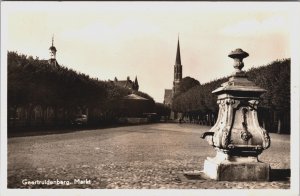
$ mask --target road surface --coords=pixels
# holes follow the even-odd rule
[[[8,140],[8,188],[86,188],[109,189],[121,188],[138,189],[142,188],[151,189],[225,189],[229,188],[250,189],[262,189],[266,188],[281,189],[290,189],[290,181],[287,174],[290,168],[290,139],[289,135],[270,134],[272,143],[270,148],[262,153],[259,158],[261,161],[270,163],[271,168],[278,173],[276,178],[269,182],[218,182],[210,180],[193,180],[181,178],[184,172],[197,172],[203,169],[203,164],[206,157],[215,157],[215,150],[204,140],[199,137],[204,131],[208,131],[210,127],[191,124],[162,124],[153,124],[91,130],[79,131],[70,133],[10,138]]]

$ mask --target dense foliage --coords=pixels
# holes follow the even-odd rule
[[[173,101],[172,109],[175,111],[180,112],[191,112],[206,113],[209,111],[215,112],[217,110],[216,101],[216,96],[211,93],[212,91],[218,87],[224,82],[226,81],[226,78],[222,78],[224,79],[219,79],[202,85],[198,85],[191,88],[184,93],[182,93],[176,97]]]
[[[253,68],[246,72],[248,79],[252,81],[257,85],[267,90],[267,91],[262,97],[261,107],[270,108],[279,110],[284,109],[290,109],[290,59],[284,59],[282,60],[278,60],[271,63],[269,65],[256,68]],[[228,77],[212,81],[208,83],[191,88],[174,99],[173,104],[173,110],[180,112],[189,112],[198,111],[203,113],[210,112],[216,112],[218,108],[216,104],[216,96],[211,93],[214,90],[220,86],[220,85],[228,80]]]
[[[290,126],[289,116],[290,118],[290,59],[283,59],[281,60],[277,60],[265,66],[250,69],[246,72],[248,79],[252,81],[257,85],[267,90],[268,91],[261,96],[262,99],[259,106],[259,111],[260,113],[264,112],[262,116],[269,122],[271,123],[270,128],[276,130],[283,126],[287,131]],[[216,95],[212,94],[212,91],[219,87],[224,82],[228,81],[228,77],[219,79],[191,88],[185,92],[178,95],[173,101],[172,109],[177,112],[181,112],[190,117],[203,118],[211,118],[216,117],[218,109]]]
[[[159,116],[165,116],[169,117],[170,115],[171,110],[167,105],[160,103],[156,103],[155,106],[155,113]]]
[[[179,90],[180,93],[183,93],[190,89],[190,88],[200,85],[200,82],[197,80],[188,76],[184,78],[183,78],[180,83]]]
[[[14,52],[8,52],[8,112],[13,111],[9,115],[14,116],[14,108],[23,107],[32,108],[32,106],[40,106],[44,108],[50,107],[54,108],[62,108],[69,113],[76,113],[77,107],[93,109],[98,109],[102,115],[107,114],[118,113],[117,109],[116,102],[128,94],[132,93],[132,90],[125,88],[119,86],[110,81],[101,81],[97,79],[91,78],[87,75],[75,71],[63,66],[50,64],[45,60],[34,59],[30,56],[28,56]],[[134,91],[135,94],[148,99],[154,104],[154,99],[147,94],[139,91]]]
[[[283,60],[278,60],[271,63],[266,66],[258,67],[260,68],[254,68],[250,69],[247,73],[249,80],[253,81],[257,85],[267,90],[267,92],[262,95],[262,101],[260,106],[262,107],[269,108],[277,110],[290,110],[290,84],[291,86],[290,75],[291,70],[290,67],[290,59],[281,59]]]

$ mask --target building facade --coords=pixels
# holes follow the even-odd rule
[[[115,78],[113,82],[115,84],[122,87],[127,88],[132,90],[137,91],[139,90],[139,86],[137,76],[135,77],[135,81],[130,80],[130,79],[129,75],[126,80],[118,80],[115,76]]]

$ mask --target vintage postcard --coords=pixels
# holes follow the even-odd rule
[[[1,195],[51,195],[55,194],[68,195],[135,194],[156,195],[160,194],[191,195],[208,194],[217,196],[221,193],[255,195],[299,195],[299,23],[299,3],[293,2],[165,2],[107,2],[10,2],[6,1],[1,3]]]

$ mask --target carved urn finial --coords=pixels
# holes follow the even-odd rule
[[[241,49],[239,48],[235,50],[230,52],[229,57],[234,59],[234,67],[236,70],[236,72],[234,73],[238,73],[242,72],[242,68],[244,67],[243,59],[249,56],[249,54]]]

